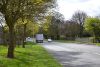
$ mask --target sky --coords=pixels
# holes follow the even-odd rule
[[[91,16],[95,16],[100,15],[100,0],[59,0],[57,1],[58,5],[58,8],[60,9],[58,9],[61,14],[63,14],[66,20],[70,19],[75,12],[76,11],[81,10],[79,11],[83,11],[87,13],[87,15]]]

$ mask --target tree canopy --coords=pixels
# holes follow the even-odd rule
[[[72,19],[72,20],[80,25],[80,29],[79,27],[80,31],[79,29],[80,34],[79,32],[79,37],[82,37],[83,35],[83,31],[84,31],[83,27],[85,20],[87,16],[87,14],[85,12],[81,11],[77,11],[73,14]]]
[[[48,8],[53,8],[55,1],[56,0],[0,0],[0,11],[4,16],[6,23],[9,29],[9,45],[7,57],[12,58],[14,57],[14,53],[15,43],[14,42],[15,38],[14,33],[14,29],[15,23],[16,23],[18,19],[22,18],[23,19],[28,19],[32,20],[33,19],[38,20],[34,18],[40,17],[44,12],[45,14],[47,10],[48,12]]]
[[[99,35],[100,31],[100,19],[98,18],[94,18],[88,17],[90,18],[87,18],[84,25],[86,31],[87,30],[89,32],[91,32],[94,37],[98,40],[100,40],[100,33]]]

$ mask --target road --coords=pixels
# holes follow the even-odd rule
[[[45,48],[46,48],[46,49],[50,54],[54,56],[54,57],[58,62],[62,64],[63,67],[100,67],[100,47],[99,47],[92,45],[79,44],[71,43],[64,43],[56,42],[52,42],[50,43],[46,42],[41,45]]]

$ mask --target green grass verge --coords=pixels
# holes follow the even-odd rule
[[[68,40],[55,40],[53,41],[58,42],[69,43],[78,43],[78,41],[74,41]]]
[[[27,45],[26,48],[16,48],[15,51],[15,58],[13,59],[6,58],[7,51],[7,47],[1,46],[0,47],[0,67],[63,67],[53,58],[52,57],[49,53],[48,55],[48,53],[44,48],[39,45]]]
[[[68,43],[72,43],[83,44],[93,44],[95,43],[88,42],[76,41],[72,40],[74,41],[68,40],[53,40],[56,42]]]
[[[98,46],[100,46],[100,43],[94,43]]]

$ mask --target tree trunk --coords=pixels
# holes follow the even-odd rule
[[[25,48],[25,42],[23,37],[23,40],[22,47]]]
[[[80,24],[80,28],[79,37],[81,38],[83,35],[83,28],[82,24]]]
[[[27,22],[25,25],[24,23],[24,27],[23,38],[23,43],[22,47],[25,48],[26,41],[25,43],[26,37],[26,28]]]
[[[14,27],[12,26],[13,27],[9,27],[9,42],[8,46],[9,44],[8,51],[7,57],[10,58],[14,58],[14,50],[15,46],[14,39]]]

